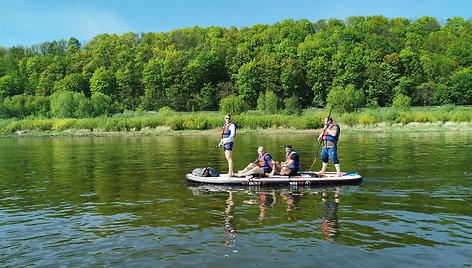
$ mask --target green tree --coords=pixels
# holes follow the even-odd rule
[[[260,87],[260,82],[258,78],[260,74],[259,75],[258,69],[255,62],[253,61],[243,65],[240,69],[237,76],[237,80],[236,84],[238,88],[240,97],[252,108],[255,107],[256,102]]]
[[[47,96],[53,93],[54,91],[56,82],[60,81],[64,76],[62,70],[62,69],[58,64],[54,62],[48,66],[47,67],[40,75],[37,88],[36,90],[36,94],[40,95]]]
[[[455,102],[450,93],[450,90],[446,85],[442,84],[438,84],[436,88],[435,89],[433,97],[433,103],[437,105],[441,105],[454,104]]]
[[[93,111],[92,116],[109,115],[114,113],[118,111],[117,110],[112,100],[112,98],[102,93],[98,92],[99,93],[94,93],[91,98],[91,104],[93,108]]]
[[[472,67],[468,67],[470,68],[465,68],[458,71],[452,75],[449,87],[450,91],[451,99],[454,104],[463,105],[472,103]]]
[[[144,94],[141,106],[146,110],[156,110],[167,105],[167,98],[165,89],[166,85],[163,75],[164,62],[159,59],[152,59],[145,67],[143,73],[143,77],[142,81],[144,86]]]
[[[90,92],[88,90],[88,83],[81,73],[75,73],[68,75],[61,80],[55,83],[55,87],[54,85],[55,90],[53,91],[65,91],[80,92],[86,95],[90,96]]]
[[[93,74],[93,75],[90,80],[90,90],[93,94],[98,93],[102,93],[111,97],[113,96],[115,87],[115,80],[112,71],[108,70],[104,67],[99,67]]]
[[[281,66],[281,70],[280,77],[282,93],[284,98],[289,98],[292,96],[296,96],[297,99],[305,100],[303,102],[304,106],[308,106],[313,98],[313,92],[310,88],[306,86],[306,76],[304,72],[304,68],[294,59],[289,58],[282,61]]]
[[[17,91],[18,86],[17,81],[13,76],[9,75],[5,75],[5,76],[0,77],[0,98],[4,98],[5,97],[14,95],[15,91]]]

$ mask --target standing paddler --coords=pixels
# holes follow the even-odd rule
[[[337,145],[340,133],[340,128],[338,124],[334,123],[332,117],[329,116],[324,118],[324,122],[325,126],[321,134],[319,135],[318,140],[321,140],[323,144],[322,153],[321,151],[322,162],[323,162],[321,171],[319,173],[320,177],[324,175],[327,167],[329,158],[331,159],[335,166],[336,170],[336,176],[341,177],[340,161],[337,156]]]
[[[222,130],[221,135],[221,140],[218,146],[220,147],[223,146],[224,148],[225,156],[227,160],[228,164],[228,172],[227,176],[231,177],[234,176],[233,166],[232,151],[234,140],[234,139],[236,132],[236,126],[231,120],[231,116],[229,113],[225,115],[225,123]]]

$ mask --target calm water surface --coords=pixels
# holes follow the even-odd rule
[[[342,134],[339,150],[342,169],[346,171],[359,171],[365,180],[359,185],[300,188],[237,188],[189,185],[183,177],[195,167],[211,166],[224,173],[227,167],[222,151],[212,148],[218,141],[218,136],[123,137],[0,138],[0,267],[170,267],[192,265],[210,267],[249,267],[266,265],[292,267],[472,267],[472,164],[472,133],[412,133],[406,134]],[[317,145],[312,135],[263,135],[239,134],[234,148],[235,168],[241,169],[256,157],[257,146],[262,145],[279,161],[284,155],[284,144],[291,143],[301,155],[304,170],[308,170],[315,156]]]

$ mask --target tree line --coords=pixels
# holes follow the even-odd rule
[[[201,27],[185,28],[161,33],[149,32],[145,33],[101,34],[83,45],[75,38],[49,42],[31,46],[0,47],[0,115],[4,117],[23,117],[31,115],[65,117],[90,117],[129,110],[156,111],[165,106],[177,111],[196,111],[219,110],[221,104],[229,101],[250,109],[266,109],[265,100],[277,100],[275,109],[290,108],[306,108],[313,104],[330,102],[342,103],[345,110],[367,107],[391,106],[396,101],[405,101],[415,106],[452,104],[453,105],[472,104],[472,20],[454,17],[441,24],[436,18],[425,16],[413,21],[403,18],[388,18],[381,16],[354,16],[343,20],[333,19],[311,22],[307,20],[286,20],[270,25],[260,24],[243,28]]]

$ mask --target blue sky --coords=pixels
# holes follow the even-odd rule
[[[467,19],[472,18],[472,0],[324,0],[235,0],[231,1],[223,0],[120,0],[0,0],[0,46],[7,47],[18,45],[29,46],[47,41],[75,38],[84,43],[101,33],[148,32],[166,32],[176,29],[195,26],[205,27],[212,26],[228,27],[235,26],[239,28],[256,24],[272,24],[285,19],[307,19],[314,22],[319,20],[332,18],[343,19],[350,16],[382,15],[389,18],[400,17],[414,20],[423,16],[434,16],[443,24],[448,18],[457,16]]]

